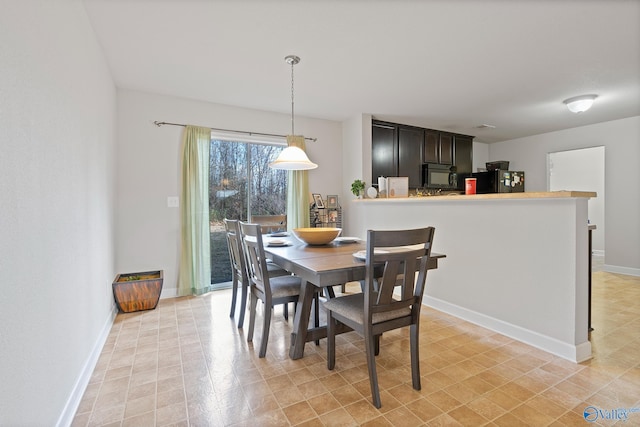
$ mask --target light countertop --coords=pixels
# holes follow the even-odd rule
[[[597,197],[597,192],[573,191],[556,191],[552,192],[536,192],[504,193],[480,194],[473,195],[455,194],[436,196],[422,196],[416,197],[394,198],[358,199],[354,202],[361,203],[380,202],[387,203],[391,203],[400,201],[405,202],[439,201],[454,200],[481,200],[504,199],[541,199],[574,198],[592,198]]]

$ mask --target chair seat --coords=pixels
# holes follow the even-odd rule
[[[289,274],[270,278],[269,281],[271,287],[272,297],[274,299],[299,295],[301,286],[301,280],[299,277],[295,276]]]
[[[330,310],[337,314],[342,316],[352,321],[360,324],[364,324],[364,293],[360,293],[351,295],[333,298],[328,300],[324,304],[325,309]],[[372,323],[375,324],[411,315],[411,310],[408,306],[400,309],[372,314]]]

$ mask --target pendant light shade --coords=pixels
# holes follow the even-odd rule
[[[586,111],[593,105],[594,101],[597,97],[597,95],[581,95],[583,96],[578,96],[567,99],[562,102],[567,105],[567,107],[570,111],[574,113],[578,113]]]
[[[293,68],[295,64],[299,63],[300,58],[294,55],[287,55],[285,60],[291,67],[291,135],[287,135],[287,147],[283,150],[275,161],[269,164],[272,169],[293,170],[308,170],[317,168],[318,165],[310,161],[305,152],[299,147],[304,146],[304,136],[294,134],[294,79]]]
[[[303,136],[288,135],[287,138],[288,147],[283,150],[275,161],[269,164],[270,167],[274,169],[293,170],[308,170],[317,168],[318,165],[310,161],[305,152],[300,148],[291,143],[298,138],[304,140]]]

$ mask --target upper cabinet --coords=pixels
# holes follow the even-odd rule
[[[374,121],[372,125],[372,183],[376,185],[378,177],[386,177],[405,176],[409,177],[409,187],[414,188],[422,186],[422,174],[421,169],[424,138],[424,129],[384,122]]]
[[[448,165],[454,165],[454,134],[434,130],[426,129],[425,132],[424,152],[423,161],[425,163],[434,163]]]
[[[424,135],[424,129],[404,126],[398,126],[398,176],[407,176],[409,179],[409,188],[422,187],[422,172],[421,163]]]
[[[371,183],[377,183],[377,177],[398,176],[398,165],[397,126],[380,122],[373,122],[372,127],[372,179]]]
[[[465,173],[473,173],[473,137],[464,135],[454,135],[454,163],[456,167],[456,171],[458,174]]]
[[[409,188],[422,187],[422,163],[435,163],[445,165],[455,166],[458,173],[470,173],[472,169],[472,145],[473,137],[465,135],[374,120],[372,124],[372,183],[377,183],[377,178],[381,176],[409,176]]]

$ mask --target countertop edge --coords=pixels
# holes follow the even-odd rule
[[[511,193],[478,194],[474,195],[454,195],[432,196],[410,197],[397,198],[353,199],[357,203],[377,202],[422,201],[431,200],[435,201],[456,200],[469,200],[522,199],[546,199],[569,198],[592,198],[597,197],[597,192],[575,191],[556,191],[552,192],[533,192]]]

